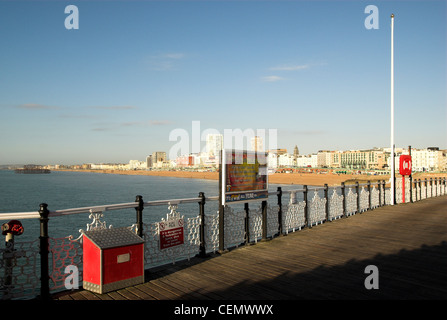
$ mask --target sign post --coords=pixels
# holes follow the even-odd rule
[[[395,204],[395,156],[394,133],[394,13],[391,16],[391,91],[391,148],[391,173],[390,171],[391,179],[391,198],[390,204],[393,205]]]
[[[399,172],[402,176],[402,203],[405,203],[405,177],[406,175],[410,176],[412,171],[412,160],[410,155],[401,155],[399,160],[400,160]]]
[[[227,149],[222,149],[220,153],[219,172],[219,252],[224,254],[225,250],[224,237],[225,228],[224,207],[232,203],[244,202],[247,209],[247,203],[254,201],[266,201],[268,197],[268,181],[267,158],[267,152]]]

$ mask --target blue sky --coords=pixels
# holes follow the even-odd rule
[[[0,1],[0,164],[22,163],[75,164],[94,162],[127,162],[131,159],[143,160],[154,151],[168,151],[176,143],[169,140],[169,133],[176,129],[191,131],[192,121],[200,121],[201,130],[212,128],[221,132],[225,129],[276,129],[278,134],[277,146],[292,151],[296,144],[304,155],[324,149],[339,150],[390,147],[390,14],[395,13],[395,143],[397,147],[447,147],[446,79],[447,69],[447,8],[446,1],[136,1],[74,1]],[[66,6],[73,4],[79,8],[79,30],[67,30],[64,25]],[[367,5],[376,5],[379,13],[379,29],[366,29],[364,23],[369,14],[364,12]]]

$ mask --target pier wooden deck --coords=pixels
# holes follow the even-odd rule
[[[53,299],[68,300],[242,300],[331,299],[447,299],[447,195],[413,203],[382,207],[360,214],[337,220],[249,246],[240,247],[221,255],[217,254],[206,258],[194,258],[189,261],[153,270],[148,273],[144,284],[100,295],[83,290],[55,294]],[[379,273],[379,289],[366,290],[364,283],[367,276],[364,269],[369,265],[377,266]]]

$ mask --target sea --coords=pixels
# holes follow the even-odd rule
[[[29,212],[38,212],[40,203],[46,203],[50,211],[93,206],[134,202],[137,195],[141,195],[144,201],[191,198],[198,197],[200,192],[204,192],[207,197],[218,196],[218,180],[181,178],[154,176],[110,174],[85,172],[53,171],[48,174],[18,174],[11,170],[0,170],[0,213]],[[86,230],[87,224],[93,222],[88,213],[83,213],[65,216],[51,217],[49,223],[49,237],[60,238],[69,236],[78,237],[81,230]],[[129,209],[104,211],[102,219],[106,226],[119,227],[130,226],[136,222],[136,215],[135,208]],[[161,206],[146,206],[143,211],[143,222],[147,224],[160,222],[170,211],[167,205]],[[24,228],[24,233],[15,241],[33,241],[39,237],[40,227],[38,218],[20,220]],[[198,216],[199,208],[198,202],[189,204],[180,204],[177,211],[186,218]],[[217,214],[218,206],[217,201],[207,201],[205,208],[205,214]],[[276,191],[278,186],[271,184],[268,191]],[[7,222],[0,220],[0,224]]]

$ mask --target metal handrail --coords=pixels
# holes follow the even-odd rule
[[[20,219],[24,219],[39,218],[40,216],[38,211],[34,211],[36,212],[26,212],[6,213],[0,213],[0,222],[1,220]]]
[[[74,208],[63,209],[57,210],[49,210],[49,217],[65,216],[67,215],[84,213],[95,212],[103,212],[107,211],[124,209],[135,208],[139,206],[138,202],[131,202],[125,203],[93,206]],[[189,203],[196,203],[202,200],[199,196],[194,198],[190,198],[174,199],[164,200],[148,201],[143,203],[145,207],[148,206],[152,206],[167,205],[171,204],[173,205]],[[38,211],[32,212],[3,213],[0,213],[0,220],[21,219],[40,218],[40,215]],[[218,200],[219,196],[214,196],[210,197],[206,197],[206,200],[213,201]]]

